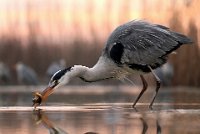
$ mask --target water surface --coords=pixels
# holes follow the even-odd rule
[[[0,134],[49,134],[47,133],[56,134],[192,134],[200,134],[200,93],[197,89],[177,88],[172,90],[166,89],[162,89],[156,99],[153,109],[149,109],[148,107],[152,94],[151,90],[146,93],[135,109],[131,109],[132,102],[140,90],[130,90],[129,87],[120,88],[116,89],[116,87],[108,87],[107,89],[98,87],[89,87],[93,90],[87,89],[83,89],[81,90],[77,87],[62,89],[51,96],[45,105],[39,107],[35,111],[31,106],[31,93],[36,87],[32,87],[30,92],[22,90],[16,91],[12,89],[6,89],[2,91],[0,102]],[[10,100],[15,100],[14,102]]]

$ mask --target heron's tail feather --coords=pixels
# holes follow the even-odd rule
[[[180,44],[190,44],[194,42],[188,37],[182,34],[175,32],[173,32],[173,35]]]

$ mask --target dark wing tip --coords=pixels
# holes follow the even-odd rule
[[[174,38],[175,38],[178,43],[179,41],[179,44],[189,44],[193,43],[192,39],[191,39],[185,35],[182,34],[177,32],[171,31],[170,28],[167,27],[162,25],[157,24],[153,25],[161,29],[165,30],[170,31],[170,32]]]
[[[189,44],[193,43],[192,39],[191,39],[188,37],[182,34],[175,32],[173,32],[174,36],[180,44]]]

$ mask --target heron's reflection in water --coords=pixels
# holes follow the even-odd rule
[[[42,110],[37,110],[35,111],[34,112],[35,116],[36,124],[41,124],[45,126],[49,131],[50,134],[68,134],[67,132],[62,129],[58,127],[52,122],[51,122]]]
[[[143,129],[142,130],[142,134],[147,134],[148,126],[147,121],[146,123],[146,119],[145,121],[143,117],[140,118],[140,119],[142,123]],[[156,134],[161,134],[161,127],[158,120],[156,120]]]
[[[142,134],[146,134],[148,129],[148,125],[146,121],[145,119],[144,121],[143,115],[140,119],[142,123],[143,127]],[[161,130],[162,130],[158,120],[156,117],[156,134],[161,134]]]
[[[157,130],[157,134],[161,134],[162,131],[160,130],[162,130],[158,120],[156,122]]]
[[[46,114],[41,110],[38,110],[34,111],[34,112],[36,123],[37,124],[41,124],[46,127],[49,131],[50,134],[70,134],[64,130],[61,128],[60,128],[53,123],[53,122],[49,120]],[[87,133],[83,133],[86,134],[99,134],[95,132],[85,132]]]
[[[120,131],[122,132],[122,130],[124,134],[135,133],[135,132],[138,133],[145,134],[150,133],[161,134],[161,127],[158,120],[159,118],[157,114],[152,118],[152,117],[153,116],[142,112],[134,111],[129,111],[128,113],[124,114],[120,114],[119,110],[111,109],[104,113],[104,117],[102,118],[104,123],[111,127],[110,128],[111,132],[108,133],[116,134]],[[58,124],[54,123],[52,122],[54,121],[49,120],[48,116],[42,110],[38,110],[34,112],[36,124],[40,124],[44,126],[48,129],[50,134],[69,134],[68,132],[56,125]],[[81,132],[84,134],[98,134],[97,132],[87,131],[85,132]],[[121,128],[122,124],[125,123],[124,125],[125,129]],[[153,124],[152,119],[155,121]],[[117,128],[119,128],[120,125],[120,130]],[[102,132],[102,128],[100,131]],[[105,132],[103,129],[103,133]],[[140,125],[137,124],[139,123]]]

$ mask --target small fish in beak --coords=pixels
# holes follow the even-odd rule
[[[34,108],[35,110],[36,108],[36,107],[40,105],[42,102],[42,97],[41,93],[37,92],[35,92],[33,93],[34,97],[32,100]]]
[[[53,92],[53,87],[48,86],[42,93],[36,92],[34,92],[33,96],[34,94],[34,98],[32,100],[34,108],[35,110],[37,106],[38,106],[48,98],[48,96],[52,94]]]

